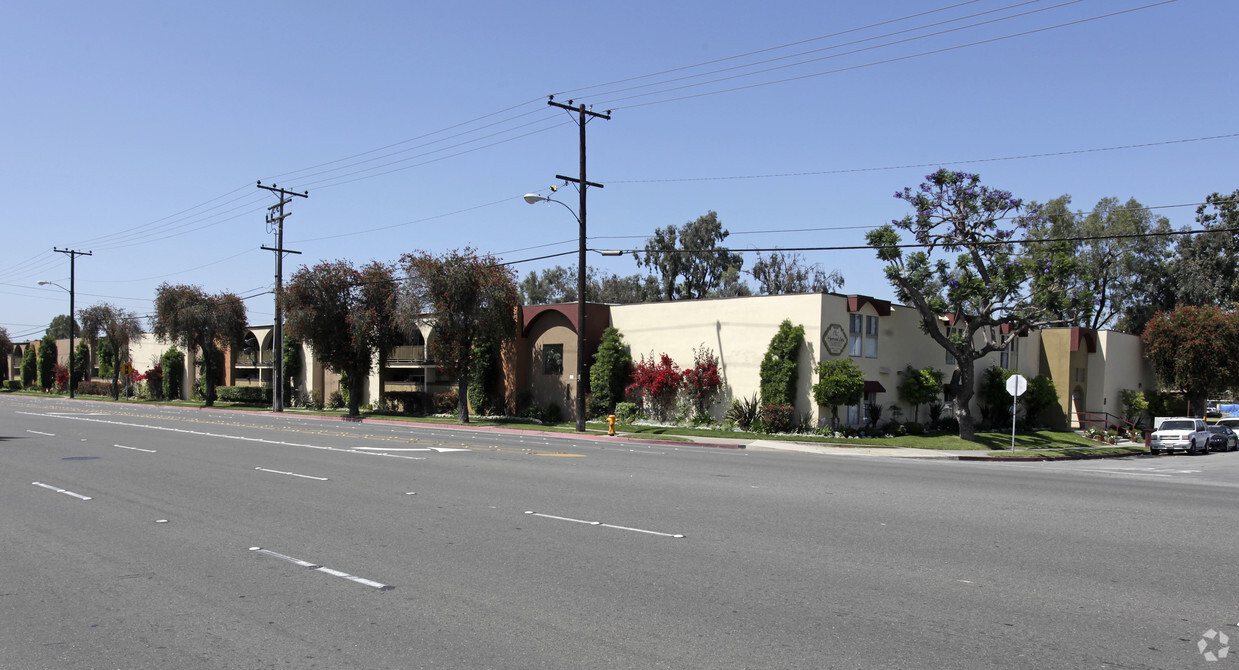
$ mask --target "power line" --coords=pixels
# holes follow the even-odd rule
[[[597,105],[615,110],[649,106],[751,89],[813,78],[933,55],[1053,30],[1143,10],[1178,1],[1176,0],[1163,0],[1148,5],[1054,25],[927,51],[814,73],[723,89],[621,106],[616,106],[616,102],[666,93],[707,85],[746,76],[751,76],[760,72],[721,78],[716,80],[634,95],[595,103]]]

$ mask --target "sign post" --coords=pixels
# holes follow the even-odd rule
[[[1014,374],[1006,381],[1006,389],[1011,395],[1013,399],[1012,416],[1012,429],[1011,450],[1014,454],[1015,446],[1016,416],[1018,397],[1024,393],[1027,389],[1027,379],[1023,376],[1019,374]]]

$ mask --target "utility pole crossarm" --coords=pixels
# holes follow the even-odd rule
[[[276,261],[275,284],[275,306],[273,356],[277,359],[272,362],[272,387],[273,393],[272,412],[282,412],[284,407],[283,388],[283,323],[280,296],[282,289],[282,263],[284,255],[288,253],[300,254],[302,252],[283,249],[283,222],[291,213],[285,213],[284,207],[292,202],[291,196],[308,198],[308,190],[300,193],[281,188],[276,183],[266,187],[258,180],[257,187],[269,191],[278,196],[280,202],[268,208],[269,213],[265,222],[275,225],[276,244],[274,248],[263,246],[263,249],[275,252]]]

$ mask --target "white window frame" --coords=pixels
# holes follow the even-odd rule
[[[864,354],[864,330],[865,324],[864,315],[852,312],[849,316],[849,356],[854,357],[862,357]]]

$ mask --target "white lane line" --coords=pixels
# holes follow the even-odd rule
[[[533,511],[526,511],[525,514],[556,520],[566,521],[583,524],[637,532],[665,537],[676,538],[685,538],[684,534],[675,534],[622,526],[595,521],[583,520],[545,514]]]
[[[1080,468],[1081,471],[1087,471],[1113,474],[1139,476],[1168,477],[1174,477],[1170,474],[1116,470]]]
[[[250,550],[287,561],[300,566],[334,576],[340,577],[357,583],[384,591],[394,589],[395,587],[315,564],[259,547],[251,547]]]
[[[57,487],[47,484],[39,482],[32,482],[32,484],[37,486],[74,497],[86,501],[92,500],[92,498]]]
[[[55,436],[55,434],[32,430],[28,430],[25,432],[46,436]]]
[[[58,418],[122,426],[140,428],[208,437],[313,449],[345,453],[350,453],[413,460],[426,460],[421,457],[379,452],[366,451],[362,448],[342,448],[264,439],[233,435],[221,434],[159,426],[118,421],[85,418],[78,415],[61,415],[25,412],[19,412],[14,413],[35,416]],[[437,447],[430,447],[429,450],[441,453],[457,451],[472,451],[468,449]]]
[[[289,472],[272,470],[260,467],[257,467],[256,470],[272,473],[285,475],[322,481],[328,481],[328,478],[311,476]]]
[[[145,449],[133,447],[123,445],[115,444],[114,447],[125,449],[132,450],[149,453],[158,453],[154,450]]]

